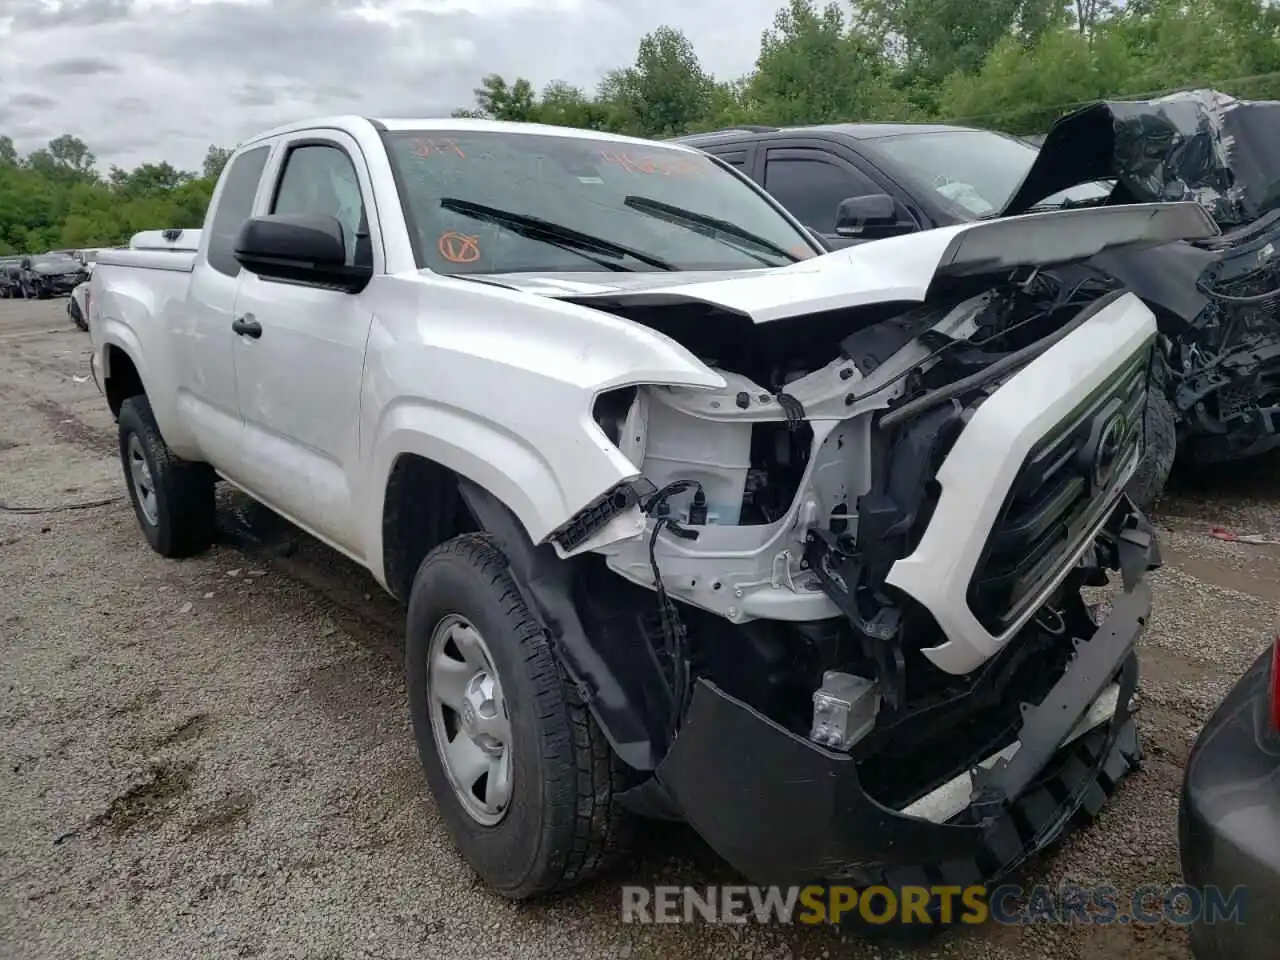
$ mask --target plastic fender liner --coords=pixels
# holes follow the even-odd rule
[[[589,639],[577,611],[573,596],[574,563],[559,558],[551,544],[534,545],[513,513],[492,494],[462,476],[458,481],[460,493],[482,528],[498,541],[528,607],[541,621],[556,658],[567,673],[619,758],[636,770],[647,771],[655,768],[660,748],[665,746],[657,724],[651,730],[648,715],[636,706],[647,701],[643,686],[646,676],[643,663],[613,663]],[[664,717],[664,710],[654,710],[652,716]]]

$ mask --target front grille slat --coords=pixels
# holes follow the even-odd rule
[[[968,602],[975,616],[992,634],[1001,634],[1025,613],[1027,607],[1060,575],[1069,558],[1102,521],[1118,486],[1116,480],[1134,459],[1143,455],[1143,425],[1152,348],[1148,346],[1089,396],[1027,455],[992,529],[969,586]],[[1096,461],[1099,438],[1105,430],[1110,434],[1106,446],[1110,456],[1101,466]],[[1108,426],[1118,415],[1121,419],[1115,426]]]

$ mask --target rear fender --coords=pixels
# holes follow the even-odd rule
[[[198,444],[178,413],[179,384],[176,378],[177,368],[172,352],[169,333],[164,327],[163,307],[144,283],[134,282],[119,270],[111,277],[117,281],[108,286],[102,271],[94,271],[97,275],[89,283],[95,318],[91,330],[96,358],[104,382],[111,377],[109,347],[116,347],[125,353],[133,363],[146,392],[157,424],[166,442],[179,456],[199,459]]]

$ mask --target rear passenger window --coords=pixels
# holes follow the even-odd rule
[[[268,145],[245,151],[233,160],[226,174],[226,179],[213,220],[209,227],[210,237],[207,250],[207,258],[210,266],[227,276],[237,276],[241,268],[234,256],[234,242],[241,226],[252,214],[255,195],[271,149]]]

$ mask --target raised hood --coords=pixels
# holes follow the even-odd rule
[[[695,301],[735,312],[761,323],[832,310],[880,303],[924,301],[935,278],[976,274],[1022,266],[1035,267],[1083,259],[1105,250],[1148,247],[1182,239],[1203,239],[1220,233],[1211,218],[1196,203],[1163,203],[1138,206],[1073,209],[957,225],[861,244],[780,268],[701,276],[693,281],[686,275],[659,272],[610,275],[607,283],[588,282],[579,274],[572,277],[493,276],[485,279],[529,292],[592,306],[631,305],[664,305]]]
[[[1108,204],[1189,201],[1199,202],[1222,228],[1248,223],[1280,205],[1280,101],[1241,101],[1214,90],[1197,90],[1146,101],[1102,101],[1063,117],[1049,131],[1031,168],[1002,211],[1001,216],[1021,215],[1049,196],[1082,183],[1101,180],[1116,181]]]
[[[62,275],[83,272],[84,268],[80,261],[70,258],[60,258],[47,260],[34,260],[31,267],[32,272],[42,275]]]

